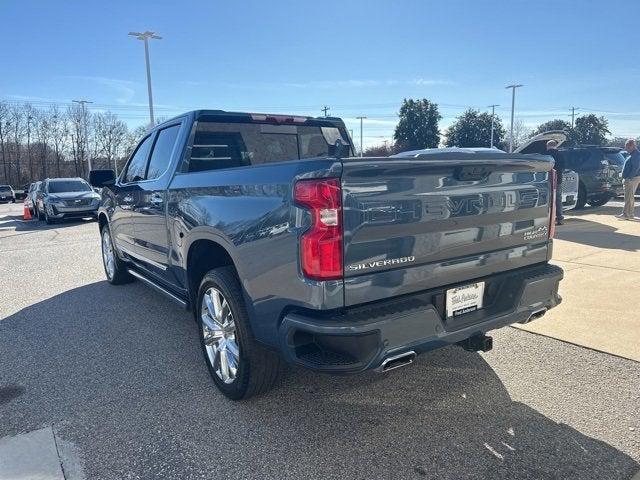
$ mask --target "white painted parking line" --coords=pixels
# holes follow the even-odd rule
[[[50,427],[0,439],[0,480],[64,480],[52,427]]]

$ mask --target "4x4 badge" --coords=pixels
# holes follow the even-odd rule
[[[546,226],[542,226],[530,231],[524,232],[524,239],[527,240],[546,237],[548,236],[548,227]]]

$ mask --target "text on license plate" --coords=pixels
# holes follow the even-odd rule
[[[483,301],[485,282],[479,282],[450,289],[446,291],[446,313],[447,317],[453,317],[477,310],[483,308]]]

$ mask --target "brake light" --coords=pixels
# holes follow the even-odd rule
[[[329,280],[343,278],[342,245],[343,241],[341,195],[340,180],[335,178],[325,179],[302,180],[297,182],[294,188],[294,200],[299,205],[311,211],[312,225],[301,237],[301,265],[304,275],[309,278],[317,280]]]
[[[275,123],[288,123],[286,124],[297,123],[302,124],[308,121],[306,117],[297,116],[279,115],[264,114],[252,113],[250,115],[253,121],[263,121]]]
[[[556,205],[557,177],[556,171],[553,168],[550,172],[551,195],[550,206],[551,204],[550,213],[550,217],[549,238],[553,238],[555,236],[556,226],[556,209],[558,206]],[[562,208],[561,204],[558,208]]]

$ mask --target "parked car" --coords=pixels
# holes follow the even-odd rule
[[[81,178],[55,178],[44,180],[36,191],[37,214],[39,219],[44,219],[49,225],[64,218],[77,218],[96,217],[100,201],[100,196],[94,192],[90,185]]]
[[[0,185],[0,203],[7,203],[12,202],[10,203],[15,203],[16,199],[15,193],[13,189],[10,185]]]
[[[579,173],[579,192],[576,208],[583,208],[586,203],[594,207],[602,206],[612,198],[623,194],[622,173],[625,159],[618,147],[585,146],[576,146],[578,147],[564,148],[559,149],[565,158],[565,166]]]
[[[118,178],[112,170],[91,171],[91,185],[103,188],[99,217],[103,262],[107,281],[119,285],[137,278],[194,312],[204,359],[218,389],[229,398],[242,399],[267,390],[276,379],[281,359],[321,372],[354,373],[370,369],[387,371],[410,364],[417,354],[453,343],[472,351],[488,351],[493,343],[487,332],[513,323],[533,321],[561,301],[557,291],[564,272],[550,263],[554,230],[554,177],[549,156],[482,152],[434,152],[398,158],[355,158],[341,119],[222,112],[218,110],[190,112],[156,126],[141,140]]]

